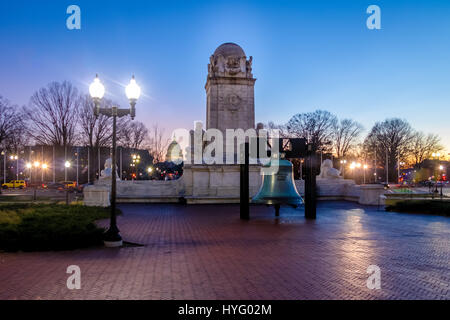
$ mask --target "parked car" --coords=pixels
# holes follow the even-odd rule
[[[22,189],[26,187],[26,184],[24,180],[13,180],[7,183],[2,184],[2,188],[4,189],[13,188],[17,188]]]
[[[45,188],[52,190],[63,190],[65,189],[65,185],[61,183],[51,183],[47,184]]]
[[[77,187],[77,185],[75,181],[61,181],[60,183],[64,185],[66,189],[73,190],[75,190]]]

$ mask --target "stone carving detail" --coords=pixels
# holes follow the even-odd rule
[[[238,111],[242,100],[238,95],[234,94],[231,94],[226,97],[226,101],[227,109],[233,112],[234,111]]]
[[[324,179],[342,179],[342,177],[340,175],[340,171],[334,168],[333,169],[333,164],[331,160],[329,159],[325,159],[321,165],[320,171],[319,178]]]
[[[106,159],[103,170],[101,170],[99,181],[99,183],[107,183],[111,181],[112,177],[112,160],[113,159],[109,158],[107,159]],[[119,176],[116,171],[116,180],[120,180]]]
[[[208,65],[208,77],[226,77],[233,76],[231,77],[251,78],[253,77],[252,72],[252,57],[248,60],[244,57],[233,56],[223,57],[222,55],[216,56],[212,55],[210,58],[210,62]]]
[[[210,58],[210,62],[208,65],[208,77],[230,77],[249,78],[253,78],[252,71],[252,57],[250,57],[248,61],[245,54],[240,47],[234,44],[229,43],[221,46],[222,48],[214,53]]]

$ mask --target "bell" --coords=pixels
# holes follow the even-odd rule
[[[293,176],[293,166],[290,161],[283,159],[279,159],[279,167],[277,172],[268,173],[263,175],[263,179],[261,187],[259,191],[252,200],[252,203],[261,204],[274,205],[276,216],[279,216],[279,210],[281,205],[288,205],[296,207],[304,203],[296,188]],[[263,167],[271,167],[272,161]]]

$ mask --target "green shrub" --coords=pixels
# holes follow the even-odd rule
[[[439,215],[450,216],[450,201],[428,200],[408,200],[404,201],[399,201],[394,204],[387,207],[386,208],[387,211],[405,212],[413,213],[417,213],[434,214]]]
[[[105,229],[97,227],[94,221],[109,217],[109,210],[105,208],[91,207],[87,207],[79,205],[53,205],[45,204],[41,205],[25,204],[14,204],[12,205],[0,205],[0,249],[8,251],[15,251],[19,250],[28,251],[63,250],[81,248],[102,243],[102,235]]]

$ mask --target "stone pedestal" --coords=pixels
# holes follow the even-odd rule
[[[93,206],[106,207],[110,206],[110,193],[111,187],[107,185],[90,185],[85,187],[83,191],[84,201],[84,205],[89,206]]]
[[[383,200],[384,193],[386,192],[383,185],[362,185],[360,186],[361,194],[359,199],[359,203],[365,205],[384,205],[385,200],[384,202],[385,196]]]
[[[184,168],[183,179],[185,193],[185,197],[188,203],[239,203],[240,189],[240,165],[189,165]],[[260,173],[261,165],[250,165],[249,170],[249,192],[250,196],[254,196],[258,191],[262,181],[262,177]]]

